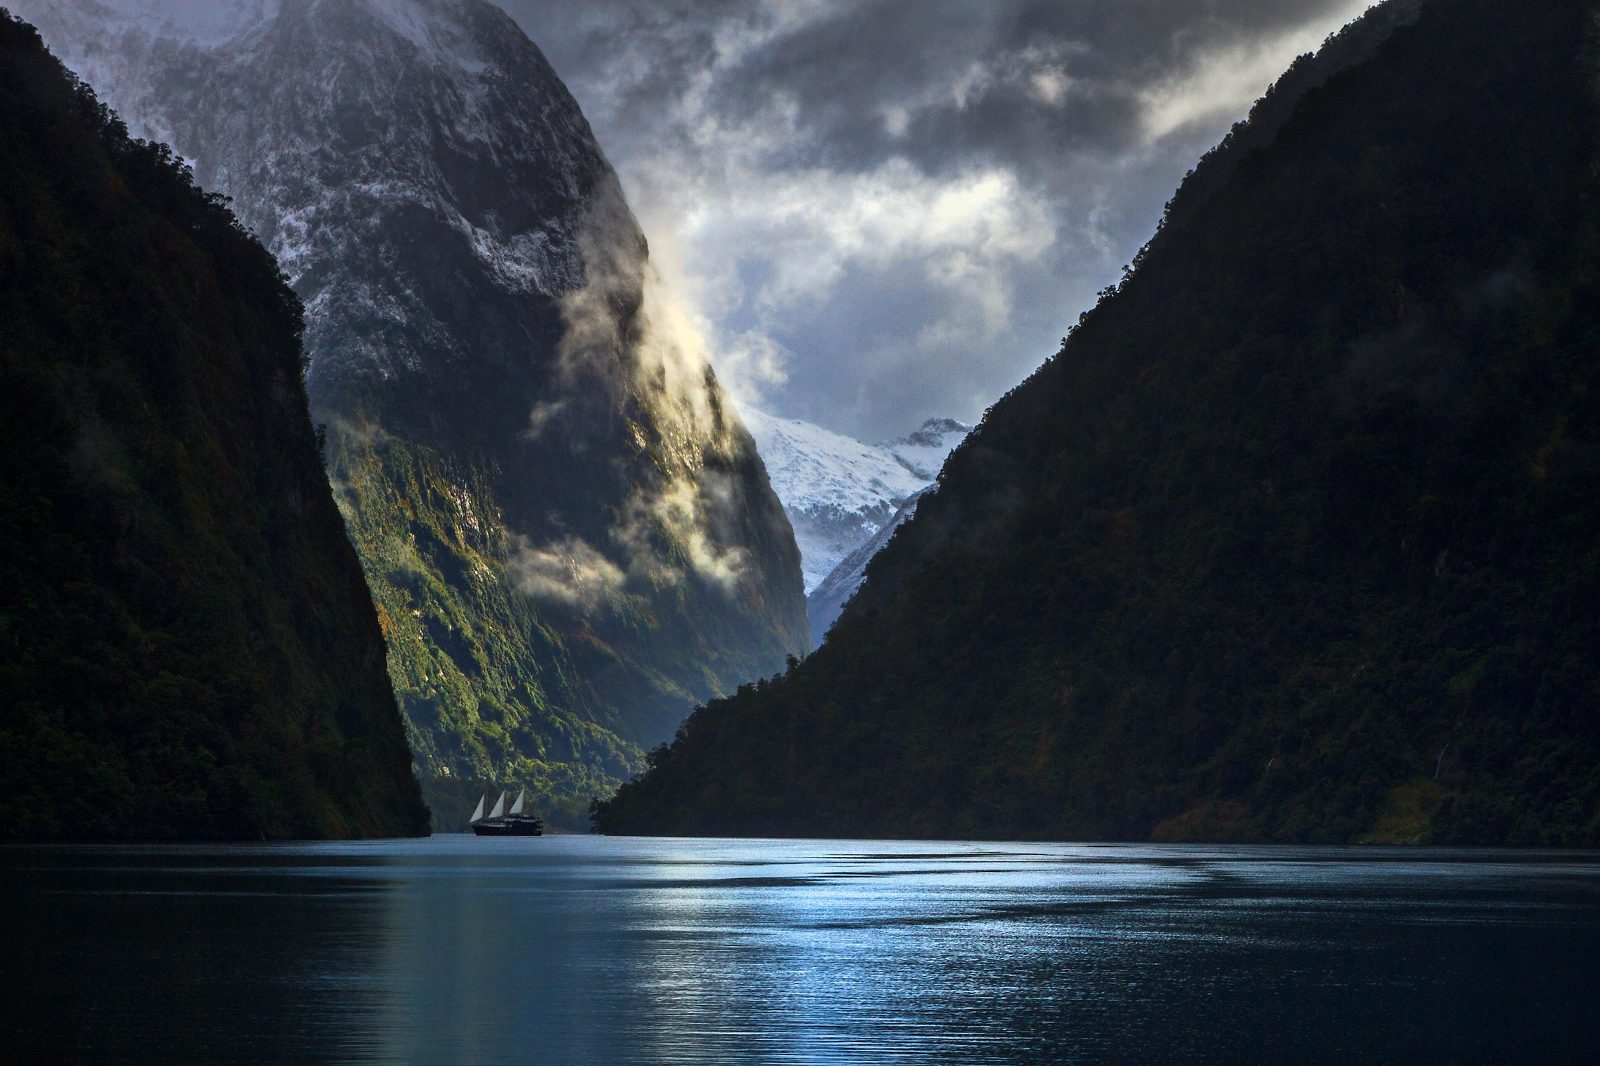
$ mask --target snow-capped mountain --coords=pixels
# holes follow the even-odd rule
[[[945,459],[972,428],[953,419],[930,419],[908,436],[872,445],[804,421],[778,418],[755,409],[743,412],[766,465],[773,486],[791,522],[800,551],[808,599],[847,557],[875,538],[907,503],[933,481]]]
[[[886,448],[870,445],[804,421],[777,418],[753,409],[743,413],[767,467],[771,482],[790,519],[801,554],[805,588],[808,594],[840,561],[890,519],[899,504],[924,487],[928,480],[907,468]]]
[[[693,704],[775,671],[809,646],[797,550],[755,448],[693,340],[673,333],[641,232],[577,103],[515,21],[486,0],[6,0],[141,135],[167,142],[275,253],[305,304],[312,416],[327,426],[329,472],[370,583],[421,776],[440,827],[450,826],[476,780],[525,783],[580,823],[587,800],[639,766],[642,749],[668,736]]]
[[[614,239],[642,243],[611,172],[581,113],[543,57],[499,8],[471,0],[18,0],[15,12],[35,23],[63,60],[120,112],[133,134],[169,144],[192,165],[198,185],[232,196],[234,210],[277,258],[306,303],[313,398],[364,377],[390,378],[408,371],[459,373],[459,362],[488,355],[450,321],[427,277],[429,270],[466,270],[504,295],[557,297],[579,290],[585,279],[580,232],[599,213],[619,223]],[[443,249],[407,248],[384,230],[411,215],[427,217],[405,235],[447,239]]]
[[[934,487],[930,485],[920,490],[901,505],[886,523],[845,557],[807,596],[807,610],[813,645],[820,645],[847,603],[864,581],[866,568],[871,559],[886,545],[897,530],[914,516],[918,503]]]
[[[973,429],[971,425],[949,418],[927,419],[917,430],[903,437],[886,442],[880,446],[890,452],[903,466],[925,482],[931,482],[936,479],[947,457]]]

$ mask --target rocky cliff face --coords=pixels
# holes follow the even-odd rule
[[[140,145],[47,53],[30,27],[0,16],[0,786],[0,836],[67,839],[310,838],[426,833],[428,824],[387,672],[378,620],[323,472],[302,381],[301,306],[264,250],[158,146]]]
[[[808,644],[796,548],[753,444],[650,270],[645,242],[579,109],[542,56],[507,16],[483,0],[71,0],[43,3],[17,5],[138,130],[192,159],[198,182],[232,196],[239,215],[277,257],[306,305],[312,415],[328,426],[329,472],[365,566],[392,651],[391,666],[424,782],[447,824],[481,780],[530,785],[559,820],[637,765],[640,749],[668,735],[693,703],[773,671]]]

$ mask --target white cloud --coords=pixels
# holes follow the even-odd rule
[[[722,195],[678,217],[674,243],[683,260],[673,268],[675,286],[694,309],[690,316],[701,335],[712,338],[710,357],[745,402],[787,379],[789,358],[782,346],[759,328],[721,332],[712,324],[718,312],[741,309],[761,322],[789,321],[826,305],[853,271],[884,277],[915,275],[944,293],[941,318],[947,333],[959,323],[980,322],[993,332],[1009,323],[1012,271],[1039,261],[1054,243],[1057,231],[1050,203],[1004,167],[979,167],[951,176],[931,176],[899,157],[865,172],[744,168],[716,183]]]
[[[966,111],[993,96],[1007,94],[1052,108],[1064,106],[1081,87],[1080,81],[1069,72],[1072,61],[1093,51],[1081,41],[1053,40],[1036,42],[969,62],[947,82],[933,81],[907,99],[896,102],[895,107],[904,113],[907,125],[915,112],[952,106],[959,111]]]
[[[824,300],[845,273],[856,266],[881,271],[899,267],[921,272],[927,280],[943,284],[960,304],[964,284],[1011,261],[1035,262],[1054,240],[1055,229],[1047,203],[1027,191],[1013,173],[999,168],[978,169],[952,177],[930,177],[900,158],[858,175],[819,170],[750,174],[748,191],[715,216],[702,216],[688,235],[718,247],[747,247],[772,265],[771,277],[756,296],[768,309],[787,309]]]
[[[975,165],[951,174],[930,174],[908,159],[895,156],[863,170],[793,165],[784,158],[805,135],[799,105],[790,94],[774,92],[744,116],[702,110],[694,91],[679,102],[684,138],[665,141],[657,153],[623,162],[630,200],[651,238],[651,257],[669,284],[655,291],[663,314],[672,317],[671,337],[692,337],[738,403],[757,405],[794,376],[795,356],[773,334],[830,306],[849,278],[868,278],[883,286],[910,277],[940,292],[938,319],[908,324],[909,334],[930,351],[940,344],[976,345],[1004,331],[1011,319],[1015,274],[1040,262],[1057,239],[1055,213],[1045,191],[1029,188],[1014,170],[996,163]],[[1026,76],[1055,81],[1038,65]]]
[[[625,510],[623,520],[611,533],[613,539],[630,557],[629,579],[661,586],[675,584],[683,577],[678,561],[663,557],[656,545],[664,543],[702,579],[732,593],[747,570],[749,553],[717,536],[722,520],[734,513],[736,504],[732,486],[726,478],[702,470],[697,478],[676,478],[653,490],[637,492]]]
[[[624,572],[592,546],[577,537],[566,539],[536,548],[524,540],[519,542],[509,562],[509,571],[523,592],[538,600],[555,602],[593,613],[621,592],[625,579]]]
[[[752,329],[721,338],[716,345],[716,364],[719,381],[739,406],[760,406],[768,394],[788,382],[794,355],[771,335]]]
[[[1153,141],[1202,122],[1215,122],[1221,117],[1242,117],[1299,55],[1318,50],[1327,34],[1329,24],[1319,21],[1274,37],[1249,39],[1197,54],[1189,66],[1174,76],[1145,88],[1140,94],[1146,140]],[[1331,13],[1338,26],[1352,20],[1372,6],[1372,0],[1349,0]]]
[[[616,516],[602,543],[567,537],[542,545],[519,543],[510,565],[522,589],[538,599],[563,603],[589,613],[609,608],[644,585],[659,587],[677,584],[692,576],[734,594],[748,570],[739,527],[747,505],[718,466],[735,453],[730,423],[719,417],[707,349],[705,319],[663,282],[656,265],[643,258],[639,235],[615,186],[606,186],[592,196],[581,238],[585,283],[559,301],[566,325],[559,351],[562,374],[555,397],[548,397],[530,413],[529,434],[548,432],[558,425],[577,442],[584,431],[583,400],[603,392],[649,410],[649,417],[629,420],[626,429],[648,474]],[[776,373],[757,339],[749,342],[752,375]]]

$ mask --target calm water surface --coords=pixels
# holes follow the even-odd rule
[[[0,1041],[23,1061],[269,1063],[720,1063],[724,1062],[1019,1063],[1126,1061],[1596,1062],[1600,1045],[1600,855],[1563,853],[619,839],[584,837],[496,840],[442,836],[420,841],[295,846],[0,849],[0,933],[5,955]]]

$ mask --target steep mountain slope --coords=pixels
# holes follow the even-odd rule
[[[1296,81],[1257,107],[1267,126],[1243,131],[1201,165],[1130,275],[1078,324],[1057,356],[999,403],[946,465],[940,486],[868,568],[867,582],[822,648],[783,678],[707,706],[596,817],[605,831],[1107,838],[1443,841],[1590,844],[1600,836],[1600,395],[1600,220],[1594,4],[1435,0],[1397,19],[1386,9],[1354,31],[1383,30],[1348,70]]]
[[[913,434],[873,446],[801,420],[779,418],[753,408],[744,415],[793,528],[801,555],[805,587],[808,594],[833,572],[843,559],[877,534],[905,502],[933,482],[945,458],[972,428],[952,419],[929,419]]]
[[[19,5],[135,125],[193,159],[197,181],[231,195],[238,214],[280,260],[306,305],[312,415],[327,425],[329,470],[376,599],[424,787],[442,825],[460,824],[482,779],[532,786],[548,814],[569,819],[638,764],[640,748],[669,734],[692,704],[775,669],[808,646],[797,551],[754,446],[651,274],[644,240],[579,109],[537,49],[505,14],[481,0],[25,0]]]
[[[870,531],[852,547],[815,586],[808,589],[807,611],[813,645],[820,646],[845,605],[864,581],[867,563],[886,545],[897,529],[914,515],[918,500],[930,490],[948,456],[974,428],[955,419],[930,419],[912,433],[876,446],[923,483],[912,496],[891,500],[895,507],[887,520],[863,528]],[[793,521],[797,509],[784,496],[786,509]],[[812,491],[808,495],[816,499],[827,499],[826,493]]]
[[[140,144],[49,55],[31,28],[0,14],[0,649],[0,836],[15,838],[309,838],[426,833],[428,824],[385,665],[385,650],[367,587],[325,480],[302,381],[301,306],[264,250],[160,148]]]
[[[925,486],[928,480],[912,472],[889,452],[801,420],[782,419],[751,408],[744,415],[771,477],[773,486],[789,517],[801,555],[804,586],[808,593],[849,553],[891,517],[899,504]]]

